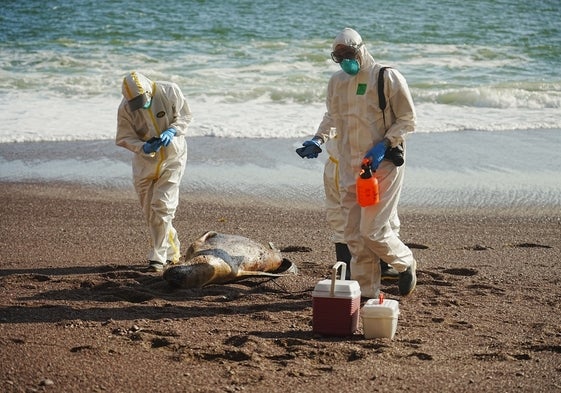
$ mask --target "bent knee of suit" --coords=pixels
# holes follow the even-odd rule
[[[165,201],[159,200],[155,200],[157,201],[152,201],[151,206],[152,211],[162,217],[166,216],[173,215],[176,209],[177,204],[175,203],[166,203]]]
[[[382,243],[387,239],[389,234],[387,230],[387,228],[382,228],[376,231],[372,231],[370,228],[362,227],[361,225],[360,231],[360,235],[363,239],[367,239],[372,242],[378,242]]]

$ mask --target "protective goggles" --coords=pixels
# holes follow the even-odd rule
[[[362,42],[360,45],[356,46],[345,46],[332,52],[331,51],[331,56],[332,60],[336,63],[341,63],[343,60],[348,59],[356,59],[358,54],[359,49],[362,45]]]

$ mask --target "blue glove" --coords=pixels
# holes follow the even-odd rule
[[[375,145],[366,153],[365,158],[369,158],[371,161],[371,170],[376,171],[380,163],[381,163],[385,156],[386,151],[390,143],[385,139]]]
[[[157,152],[160,148],[162,144],[162,142],[160,138],[152,138],[145,142],[143,146],[143,150],[145,154],[149,154]]]
[[[305,141],[302,148],[297,149],[296,152],[303,158],[305,157],[309,159],[318,157],[318,154],[322,152],[321,145],[321,144],[318,139],[314,139],[306,141]]]
[[[176,130],[173,128],[168,128],[167,130],[163,131],[160,135],[161,144],[165,147],[169,145],[173,138],[176,134]]]

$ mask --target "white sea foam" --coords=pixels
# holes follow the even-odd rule
[[[43,141],[56,141],[113,139],[116,131],[116,114],[120,99],[119,95],[72,98],[18,92],[0,96],[0,143]],[[212,136],[230,138],[304,138],[314,134],[326,108],[323,103],[278,103],[264,97],[247,101],[243,103],[229,102],[213,96],[187,97],[195,118],[189,130],[189,136]],[[469,130],[492,131],[531,129],[561,129],[561,119],[558,108],[499,108],[495,107],[485,108],[434,103],[419,103],[417,107],[418,123],[417,132],[449,132]]]

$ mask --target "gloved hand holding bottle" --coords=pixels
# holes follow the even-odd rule
[[[173,138],[176,134],[176,130],[173,128],[168,128],[160,134],[160,136],[161,144],[165,147],[167,147],[171,142]]]
[[[364,158],[367,158],[371,160],[371,170],[376,171],[380,163],[381,163],[385,156],[386,151],[390,144],[389,140],[385,139],[373,146],[366,154]]]
[[[154,137],[145,142],[143,146],[143,150],[145,154],[150,154],[154,153],[158,151],[162,145],[162,142],[160,138],[156,138]]]
[[[312,139],[304,142],[302,147],[295,150],[303,158],[307,158],[309,159],[318,157],[318,154],[322,152],[321,145],[321,139],[317,138]]]

